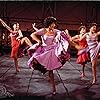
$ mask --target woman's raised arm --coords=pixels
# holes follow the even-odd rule
[[[35,27],[35,23],[33,24],[32,25],[33,29],[36,31],[39,29]]]
[[[4,27],[8,28],[6,29],[9,30],[11,33],[12,31],[12,30],[0,17],[0,21]]]

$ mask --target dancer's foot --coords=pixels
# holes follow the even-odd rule
[[[20,72],[20,69],[18,67],[16,70],[16,73]]]
[[[52,95],[56,95],[56,91],[55,89],[52,93]]]
[[[92,84],[93,86],[95,84],[97,80],[95,79],[93,79]]]
[[[85,77],[85,74],[83,72],[81,75],[81,78]]]

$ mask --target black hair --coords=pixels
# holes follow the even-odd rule
[[[13,25],[18,23],[19,22],[14,22],[10,24],[11,29],[13,30]]]
[[[86,26],[83,25],[79,27],[78,29],[78,33],[79,35],[81,30],[83,27],[86,31]]]
[[[57,24],[56,23],[56,18],[55,18],[51,16],[52,17],[48,17],[44,19],[44,27],[47,28],[53,23]]]
[[[97,24],[95,23],[90,23],[89,25],[89,29],[93,26],[97,26]]]
[[[83,25],[79,27],[78,31],[79,31],[83,28],[86,29],[86,26]]]

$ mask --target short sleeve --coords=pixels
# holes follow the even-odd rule
[[[44,34],[44,29],[42,29],[44,28],[40,29],[36,31],[38,35],[40,35]]]
[[[54,32],[57,33],[58,32],[62,32],[60,30],[56,29],[54,29]]]

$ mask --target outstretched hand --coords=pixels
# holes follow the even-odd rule
[[[65,32],[68,33],[69,33],[67,28],[66,30],[65,28]]]
[[[69,33],[68,29],[65,29],[65,32],[67,36],[71,39],[71,37]]]
[[[35,27],[36,23],[35,23],[33,24],[32,25],[33,29],[36,31],[39,29]]]
[[[0,18],[0,21],[5,28],[5,24],[4,21]]]
[[[34,24],[32,24],[33,29],[34,28],[36,24],[35,22]]]

